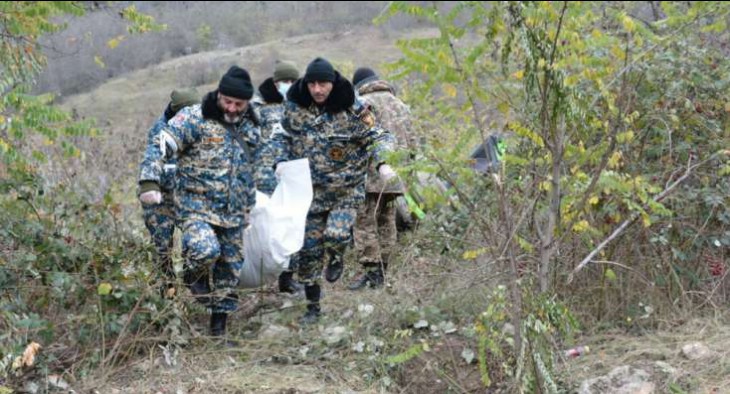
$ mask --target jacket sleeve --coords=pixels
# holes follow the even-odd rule
[[[272,159],[274,168],[279,162],[291,160],[292,130],[290,118],[293,110],[294,110],[294,103],[286,103],[284,112],[280,127],[274,128],[269,141],[264,146],[264,150],[262,154]]]
[[[141,187],[140,193],[152,190],[160,190],[159,185],[162,172],[162,168],[163,160],[159,146],[160,134],[166,125],[165,116],[161,116],[149,130],[147,136],[147,142],[143,158],[140,167],[139,177],[138,181]]]
[[[354,112],[358,118],[361,137],[373,160],[377,166],[385,162],[387,154],[394,151],[396,147],[396,140],[389,130],[385,129],[378,124],[370,108],[362,103],[357,103]]]
[[[152,190],[160,190],[160,181],[162,174],[164,164],[167,158],[172,157],[182,151],[196,140],[198,132],[191,120],[189,107],[183,109],[172,119],[165,124],[164,118],[159,119],[151,129],[148,134],[148,141],[143,160],[140,166],[140,173],[139,177],[140,193]]]

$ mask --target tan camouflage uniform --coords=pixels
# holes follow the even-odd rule
[[[396,215],[395,198],[402,193],[401,189],[383,184],[372,161],[369,163],[366,187],[366,201],[358,208],[357,219],[353,232],[355,245],[359,263],[368,271],[377,269],[388,264],[392,249],[396,243]],[[411,129],[411,118],[408,106],[395,96],[395,89],[387,82],[380,80],[363,83],[357,90],[362,101],[371,107],[380,125],[385,129],[390,131],[397,139],[400,148],[410,148],[415,147],[415,143],[408,134]]]

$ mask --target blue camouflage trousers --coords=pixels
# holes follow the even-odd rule
[[[214,313],[229,313],[236,310],[238,303],[238,297],[235,289],[238,284],[240,271],[244,262],[243,251],[243,225],[231,228],[218,227],[202,221],[191,220],[183,224],[182,229],[183,233],[182,240],[183,255],[185,259],[185,269],[201,274],[206,278],[211,278],[211,297],[197,298],[202,302]]]
[[[149,232],[157,254],[156,259],[157,267],[159,271],[166,279],[171,280],[175,278],[174,269],[172,259],[173,238],[175,226],[175,222],[174,207],[171,199],[165,200],[163,196],[163,203],[149,206],[143,206],[143,218],[145,225]]]
[[[309,213],[306,220],[304,244],[301,250],[293,256],[290,268],[298,272],[299,279],[302,283],[311,285],[319,282],[324,265],[336,260],[343,258],[346,249],[352,240],[352,230],[356,217],[356,209],[334,209],[328,211],[313,213]]]

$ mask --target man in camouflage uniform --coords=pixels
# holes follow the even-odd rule
[[[366,286],[379,287],[384,283],[384,272],[387,267],[392,250],[397,240],[395,199],[404,192],[399,184],[385,184],[379,179],[375,167],[375,161],[371,161],[368,170],[365,203],[360,206],[354,230],[354,238],[358,261],[366,272],[347,287],[351,290],[358,290]],[[371,108],[381,126],[394,134],[401,148],[415,148],[415,142],[410,139],[411,121],[409,108],[395,96],[395,88],[387,82],[380,79],[374,71],[369,68],[360,68],[353,74],[353,82],[356,91],[362,101]]]
[[[175,277],[171,253],[173,245],[173,237],[175,225],[174,205],[172,196],[175,183],[176,160],[172,158],[164,163],[159,184],[162,194],[162,203],[143,206],[143,217],[145,225],[150,234],[157,253],[156,260],[159,270],[163,274],[165,283],[161,286],[163,296],[167,295],[168,290],[172,288]],[[171,94],[171,100],[163,114],[148,131],[146,153],[151,152],[149,146],[157,143],[160,133],[170,119],[183,108],[200,102],[198,94],[193,88],[186,90],[174,90]],[[145,154],[140,167],[145,169],[150,163],[151,157]]]
[[[265,80],[259,87],[259,96],[253,104],[261,122],[261,129],[262,144],[267,143],[273,132],[281,127],[281,122],[284,110],[285,96],[289,88],[299,77],[299,72],[293,63],[285,61],[277,61],[273,76]],[[276,179],[273,171],[274,159],[265,153],[269,150],[262,150],[262,154],[257,162],[255,179],[258,190],[268,195],[272,194],[276,186]]]
[[[381,160],[383,152],[391,150],[393,143],[392,136],[385,130],[375,127],[375,120],[371,113],[357,102],[350,82],[339,74],[326,59],[317,58],[308,65],[304,78],[296,81],[287,94],[282,125],[284,131],[274,134],[271,145],[276,162],[304,158],[309,158],[314,193],[306,224],[304,245],[301,251],[294,256],[292,262],[297,269],[300,280],[305,283],[305,295],[308,301],[307,311],[300,321],[303,325],[317,322],[321,312],[320,304],[321,292],[319,280],[324,262],[328,264],[326,279],[333,283],[341,275],[343,253],[349,243],[358,205],[364,200],[364,187],[367,161],[371,155],[376,158],[381,176],[389,179],[395,176],[393,170]]]
[[[284,103],[287,92],[291,86],[299,77],[299,71],[293,63],[286,61],[276,61],[273,76],[265,80],[258,88],[261,102],[254,102],[256,110],[261,121],[262,146],[268,143],[273,132],[281,128],[281,122],[284,111]],[[268,195],[273,194],[277,182],[273,171],[274,159],[268,149],[260,149],[260,155],[257,159],[255,179],[257,189]],[[279,275],[278,285],[280,292],[295,294],[303,291],[303,286],[293,279],[294,270],[290,269]]]
[[[184,281],[194,295],[212,311],[210,326],[212,336],[222,336],[225,332],[227,315],[235,310],[238,302],[235,291],[243,261],[243,235],[247,213],[254,205],[255,193],[252,170],[252,152],[258,143],[258,121],[249,103],[254,91],[248,72],[234,65],[221,79],[218,89],[207,94],[201,104],[182,109],[160,134],[159,143],[150,147],[150,164],[143,169],[140,178],[140,199],[144,204],[160,203],[160,182],[162,163],[169,153],[178,156],[177,181],[174,197],[178,222],[183,232],[182,242],[185,261]]]

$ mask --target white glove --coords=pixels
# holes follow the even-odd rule
[[[387,183],[394,178],[397,177],[397,173],[387,164],[381,164],[378,170],[380,177],[385,183]]]
[[[160,204],[162,201],[162,195],[160,191],[152,190],[140,194],[139,199],[144,205],[149,205]]]

